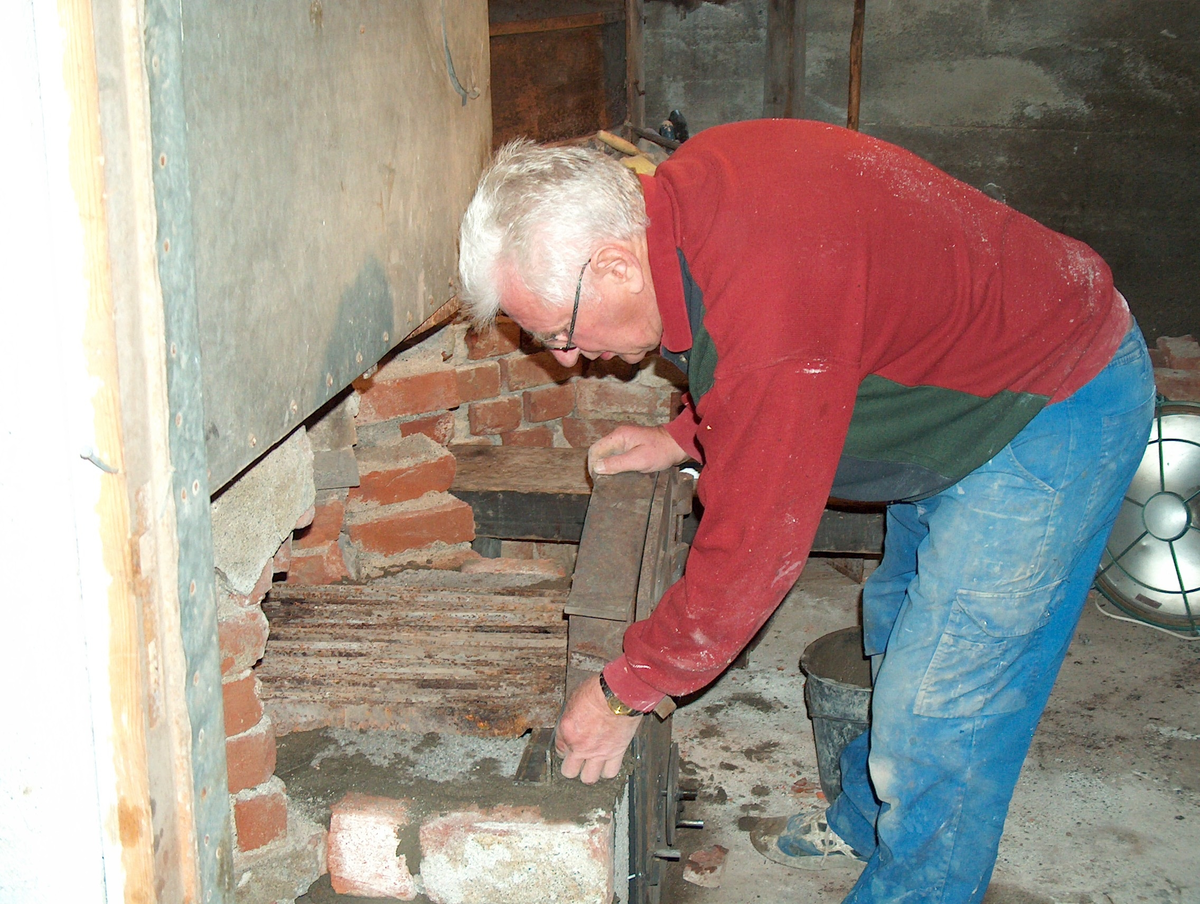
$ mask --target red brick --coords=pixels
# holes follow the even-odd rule
[[[349,498],[356,502],[371,502],[389,504],[416,499],[429,492],[442,492],[448,490],[454,478],[456,462],[452,454],[444,447],[422,434],[416,434],[393,444],[364,448],[357,452],[360,476],[360,486],[349,491]]]
[[[468,408],[468,418],[472,433],[476,435],[492,435],[514,430],[522,424],[522,406],[520,397],[511,396],[503,398],[471,403]]]
[[[254,850],[286,836],[287,832],[287,803],[284,784],[276,778],[251,791],[244,791],[233,799],[233,812],[236,829],[238,849],[243,852]]]
[[[610,904],[613,892],[613,832],[610,814],[597,814],[558,821],[543,817],[537,807],[499,807],[487,811],[469,810],[449,813],[425,820],[420,829],[421,871],[427,896],[434,901],[569,901],[573,904]],[[478,851],[488,851],[487,866],[478,863]]]
[[[329,542],[319,547],[294,551],[285,583],[307,585],[336,583],[346,580],[350,577],[341,548],[337,542]]]
[[[554,433],[547,426],[538,426],[533,428],[521,429],[500,434],[501,444],[505,446],[514,446],[548,448],[553,446],[554,440]]]
[[[460,403],[454,369],[447,369],[421,373],[391,380],[363,379],[354,382],[360,397],[359,412],[357,418],[358,424],[372,424],[398,417],[405,417],[456,408]]]
[[[461,401],[466,402],[495,397],[500,394],[501,384],[500,365],[493,360],[475,365],[459,367],[456,372],[458,393]]]
[[[414,900],[417,894],[415,881],[407,866],[407,853],[398,852],[398,835],[411,822],[407,802],[351,792],[332,806],[328,844],[328,864],[332,888],[336,894],[376,898],[383,897],[404,900]]]
[[[500,363],[502,375],[506,386],[511,392],[554,383],[561,383],[582,373],[582,364],[578,363],[570,368],[562,366],[548,350],[534,355],[518,355],[502,359]]]
[[[273,558],[272,567],[273,575],[284,574],[288,571],[292,552],[292,537],[288,536],[283,542]]]
[[[493,328],[480,332],[473,330],[468,331],[465,338],[468,349],[468,357],[472,360],[501,356],[517,351],[520,346],[520,329],[515,322],[506,317],[498,317]]]
[[[311,524],[293,533],[295,550],[318,548],[336,540],[341,533],[345,508],[345,504],[339,496],[331,495],[315,504],[315,512]]]
[[[220,608],[218,618],[218,632],[222,663],[222,675],[238,674],[254,666],[263,656],[269,632],[268,622],[260,607],[241,608],[227,607]]]
[[[1187,370],[1200,370],[1200,345],[1190,334],[1179,337],[1159,337],[1156,343],[1165,360],[1165,365],[1168,369]]]
[[[1174,401],[1200,401],[1200,370],[1164,369],[1155,369],[1154,376],[1158,392],[1167,398]]]
[[[671,391],[615,381],[580,380],[576,387],[576,415],[581,418],[618,420],[665,421],[669,414]]]
[[[562,425],[564,436],[571,447],[576,448],[584,448],[588,447],[597,440],[611,432],[623,423],[618,421],[594,420],[585,420],[577,418],[563,418]]]
[[[471,541],[474,537],[473,513],[469,505],[445,493],[432,494],[415,501],[383,506],[355,506],[347,511],[347,525],[352,541],[369,551],[390,556],[409,550],[423,548],[439,541],[450,545]]]
[[[454,438],[455,428],[454,416],[449,413],[441,413],[429,417],[412,419],[398,423],[398,428],[402,436],[406,437],[418,434],[424,434],[439,444],[446,445]]]
[[[253,728],[234,736],[227,738],[226,745],[229,785],[229,792],[235,794],[245,789],[260,785],[273,775],[276,763],[276,742],[274,728],[269,716],[264,716]]]
[[[575,383],[569,383],[523,392],[523,399],[525,418],[530,423],[542,422],[560,418],[570,414],[575,406]]]
[[[258,695],[256,678],[253,671],[247,670],[242,677],[224,681],[222,686],[224,706],[225,733],[227,737],[239,734],[251,728],[261,720],[263,715],[263,707]]]

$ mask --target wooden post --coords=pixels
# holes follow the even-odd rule
[[[763,116],[770,118],[801,118],[804,111],[806,48],[806,22],[807,0],[768,0],[766,65],[764,75],[764,95]]]
[[[644,46],[644,0],[626,0],[626,75],[627,97],[627,119],[635,127],[645,127]]]
[[[851,37],[850,58],[849,89],[847,127],[853,130],[859,130],[859,112],[861,92],[862,58],[865,15],[865,0],[855,0]]]

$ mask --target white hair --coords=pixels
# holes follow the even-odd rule
[[[463,219],[460,234],[460,297],[471,319],[479,326],[492,322],[502,305],[500,279],[505,269],[550,309],[572,305],[581,269],[599,246],[609,240],[629,240],[649,225],[637,175],[616,160],[596,150],[577,146],[543,146],[520,138],[501,147],[483,173]]]

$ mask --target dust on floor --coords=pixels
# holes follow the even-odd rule
[[[1023,771],[1009,815],[987,904],[1137,904],[1200,904],[1200,643],[1189,643],[1145,627],[1111,620],[1098,612],[1090,600]],[[803,647],[824,633],[857,623],[860,587],[819,559],[812,561],[773,619],[744,669],[734,669],[675,715],[675,731],[687,776],[699,789],[699,799],[688,807],[688,817],[705,819],[705,830],[680,833],[684,855],[717,843],[729,849],[720,889],[701,888],[681,881],[679,869],[673,870],[668,900],[675,904],[748,904],[803,901],[807,904],[836,904],[854,884],[855,872],[801,872],[767,861],[752,848],[746,829],[754,816],[791,814],[819,801],[815,747],[803,700],[803,678],[797,666]]]

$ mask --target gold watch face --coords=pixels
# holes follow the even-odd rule
[[[632,715],[636,712],[632,708],[622,702],[614,696],[608,698],[607,702],[610,709],[616,715]]]

